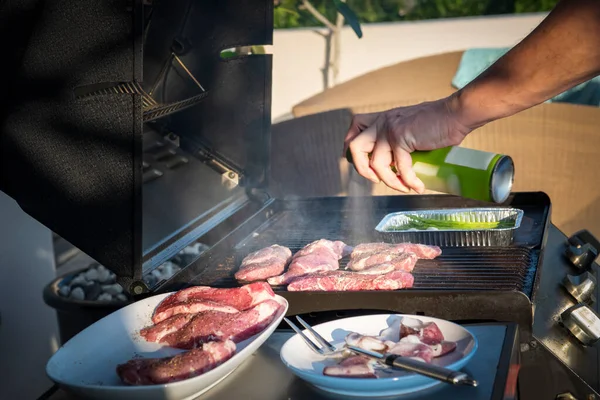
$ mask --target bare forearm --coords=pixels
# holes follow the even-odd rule
[[[543,102],[566,90],[600,74],[600,0],[562,0],[543,22],[528,36],[483,73],[455,95],[453,101],[459,107],[467,124],[474,128],[496,119],[506,117]]]

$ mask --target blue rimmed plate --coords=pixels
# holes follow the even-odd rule
[[[322,390],[342,395],[367,397],[397,396],[426,389],[444,383],[415,373],[385,368],[377,372],[378,379],[366,379],[324,376],[322,371],[326,366],[336,364],[340,360],[321,356],[311,351],[297,333],[285,343],[280,352],[281,360],[295,375]],[[454,351],[444,356],[433,359],[433,363],[454,370],[461,370],[473,356],[478,346],[477,339],[465,328],[449,321],[430,317],[396,314],[380,314],[346,318],[321,324],[313,327],[319,334],[339,348],[344,345],[344,339],[348,333],[355,332],[365,335],[377,336],[385,330],[385,339],[398,341],[400,322],[403,318],[419,319],[424,323],[434,322],[438,325],[446,340],[456,342],[457,346]],[[311,338],[310,332],[304,331],[307,336]]]

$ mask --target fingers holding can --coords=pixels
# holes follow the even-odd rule
[[[409,192],[409,189],[393,171],[390,166],[393,165],[393,152],[386,139],[381,136],[376,142],[370,161],[371,168],[388,187],[405,193]]]
[[[389,124],[390,129],[386,130],[385,135],[386,139],[390,146],[393,157],[393,164],[395,167],[397,176],[407,188],[421,194],[425,191],[425,185],[417,176],[413,168],[411,153],[414,149],[415,138],[413,132],[407,127],[405,123],[401,123],[396,117],[393,122]]]
[[[351,142],[365,130],[370,126],[374,124],[375,120],[377,119],[378,113],[371,113],[367,114],[358,114],[353,117],[348,131],[344,140],[344,147],[342,156],[346,156],[347,150],[348,152],[350,142]]]
[[[411,189],[420,194],[424,193],[425,189],[425,185],[417,176],[413,169],[411,153],[399,146],[396,146],[393,150],[393,154],[394,164],[397,170],[397,174],[400,179],[407,188]]]
[[[374,123],[356,136],[348,143],[348,147],[351,153],[354,165],[359,174],[375,183],[379,183],[380,179],[376,173],[371,167],[369,159],[370,154],[373,152],[376,140],[376,127]]]

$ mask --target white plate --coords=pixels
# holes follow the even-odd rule
[[[234,371],[238,366],[264,343],[280,323],[288,308],[288,303],[282,296],[276,296],[276,300],[283,305],[273,322],[262,332],[244,341],[237,344],[236,354],[230,359],[216,368],[199,376],[186,380],[160,385],[138,386],[127,386],[122,384],[116,372],[117,365],[136,357],[162,357],[174,355],[182,351],[155,343],[146,342],[139,334],[140,329],[151,324],[151,316],[156,306],[171,293],[167,293],[140,300],[109,315],[90,326],[71,339],[54,354],[47,364],[46,370],[48,377],[66,389],[86,398],[96,399],[159,400],[176,400],[193,398],[210,389]]]
[[[287,341],[282,348],[280,354],[283,363],[298,377],[325,391],[343,395],[367,397],[394,396],[410,393],[445,383],[411,372],[387,369],[383,371],[377,371],[378,379],[368,379],[333,377],[323,375],[323,370],[326,366],[336,364],[339,360],[323,357],[311,351],[297,333]],[[419,319],[424,322],[435,322],[442,332],[446,340],[457,342],[457,348],[452,352],[442,357],[435,358],[433,363],[454,370],[459,370],[471,359],[478,347],[477,339],[468,330],[461,326],[448,321],[430,317],[395,314],[382,314],[355,317],[342,319],[314,326],[315,330],[327,340],[331,342],[339,348],[344,345],[344,339],[348,333],[355,332],[367,335],[378,336],[382,330],[391,327],[386,333],[385,337],[389,340],[398,341],[400,321],[404,317]],[[305,329],[305,336],[312,337]]]

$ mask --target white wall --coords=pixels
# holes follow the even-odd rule
[[[502,47],[514,45],[539,24],[546,14],[526,14],[513,16],[479,17],[363,25],[363,37],[359,40],[351,29],[345,28],[342,37],[339,83],[377,69],[403,61],[425,56],[477,47]],[[274,121],[289,113],[295,104],[322,91],[323,87],[322,69],[325,61],[325,39],[313,29],[296,29],[292,30],[276,30],[274,34],[274,45],[272,115]]]

